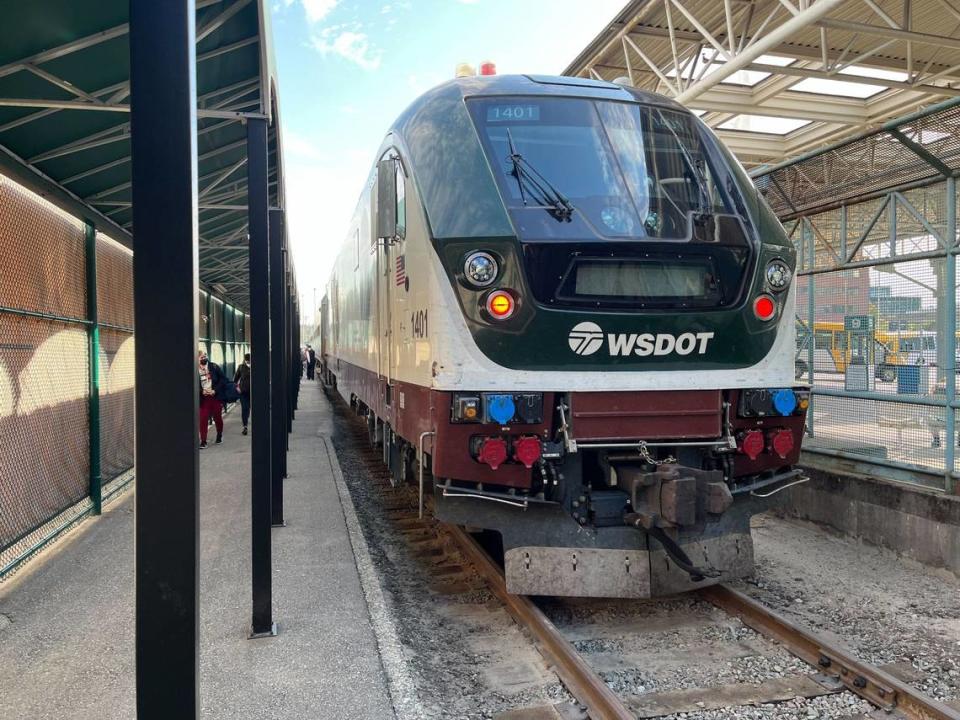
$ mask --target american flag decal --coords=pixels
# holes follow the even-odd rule
[[[405,270],[405,255],[399,255],[396,259],[396,286],[406,286],[407,282],[407,276]]]

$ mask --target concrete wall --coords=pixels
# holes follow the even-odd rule
[[[846,474],[807,467],[810,482],[783,491],[775,509],[779,514],[824,525],[851,537],[898,552],[904,556],[933,567],[946,568],[960,575],[960,497],[871,476]]]

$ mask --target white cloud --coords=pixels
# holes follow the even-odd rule
[[[324,55],[332,53],[340,56],[368,70],[375,70],[380,66],[381,58],[381,51],[372,48],[368,36],[364,33],[347,30],[340,32],[334,37],[329,28],[319,34],[312,37],[311,41],[314,48]]]
[[[324,19],[338,4],[340,0],[301,0],[303,6],[308,20],[312,24],[318,23]]]

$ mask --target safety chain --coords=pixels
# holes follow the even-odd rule
[[[648,449],[646,441],[641,440],[638,444],[638,451],[642,458],[650,464],[658,466],[675,463],[678,461],[672,456],[668,456],[661,460],[657,460],[652,457]]]

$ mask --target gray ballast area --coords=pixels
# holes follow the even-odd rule
[[[250,620],[250,437],[241,436],[238,412],[227,417],[224,443],[201,452],[201,697],[203,718],[366,718],[387,719],[395,717],[333,472],[321,434],[329,422],[329,408],[318,387],[304,385],[293,433],[285,495],[286,527],[273,530],[274,614],[281,632],[276,638],[247,640]],[[88,522],[40,561],[0,587],[0,717],[11,720],[39,718],[103,719],[134,718],[133,506],[131,494],[111,506],[100,518]]]

